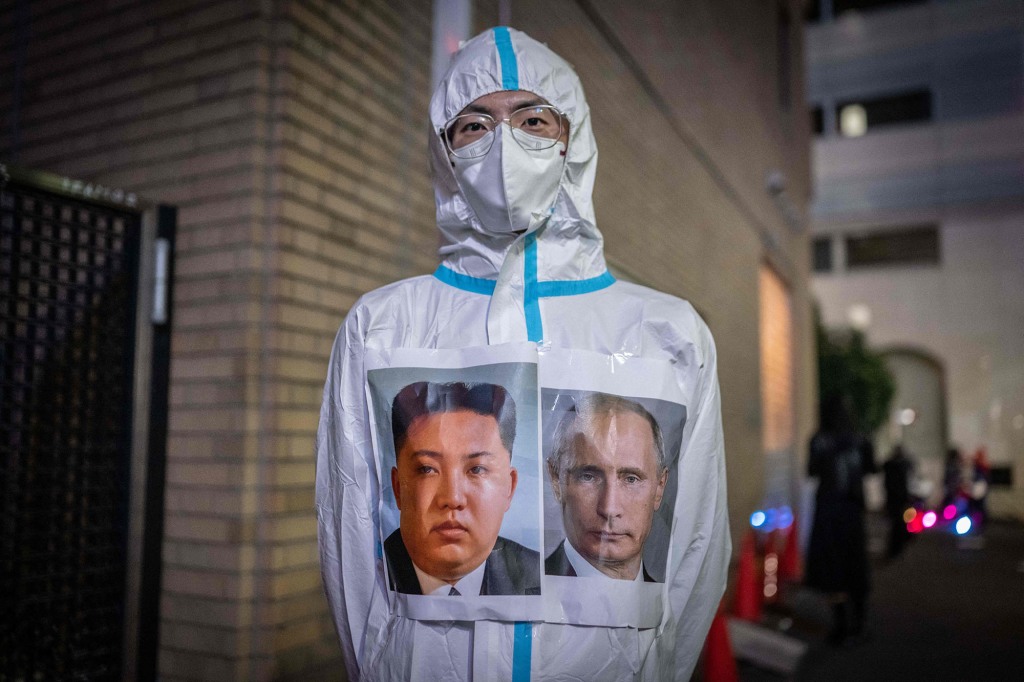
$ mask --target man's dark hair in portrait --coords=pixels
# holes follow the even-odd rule
[[[392,430],[396,456],[404,444],[409,426],[416,419],[430,414],[466,410],[482,415],[492,416],[497,420],[501,440],[508,452],[512,453],[516,432],[516,404],[506,389],[500,385],[488,383],[476,383],[468,384],[460,382],[435,383],[423,381],[411,384],[403,388],[393,399],[391,412]]]

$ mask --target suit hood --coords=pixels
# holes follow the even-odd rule
[[[430,106],[430,154],[437,209],[437,224],[441,234],[441,278],[450,277],[444,270],[466,279],[454,281],[486,289],[489,285],[472,280],[496,281],[500,296],[502,286],[519,280],[520,289],[532,277],[534,282],[579,282],[608,277],[603,254],[603,240],[596,226],[592,198],[598,151],[591,127],[590,114],[579,79],[570,65],[543,44],[512,28],[499,27],[487,30],[464,44],[453,56],[449,68],[433,94]],[[546,99],[564,114],[570,126],[565,166],[550,218],[524,235],[496,234],[485,229],[460,190],[442,139],[444,125],[473,101],[485,95],[502,90],[526,90]]]

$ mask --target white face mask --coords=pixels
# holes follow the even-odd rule
[[[511,128],[503,122],[496,131],[471,144],[485,147],[491,135],[497,134],[489,151],[482,157],[467,159],[452,157],[455,176],[465,197],[485,229],[489,233],[504,234],[527,230],[533,220],[539,222],[546,218],[556,199],[564,165],[566,144],[560,142],[547,149],[527,151],[512,135]],[[523,145],[529,146],[532,139],[542,144],[550,144],[550,139],[543,139],[520,132],[519,136]]]

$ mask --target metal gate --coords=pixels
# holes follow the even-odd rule
[[[55,184],[51,175],[36,183],[10,179],[0,193],[0,596],[0,680],[120,680],[126,675],[126,654],[137,655],[139,637],[126,633],[126,618],[136,627],[144,620],[139,610],[140,585],[159,563],[139,571],[146,559],[141,542],[131,543],[158,528],[132,528],[133,511],[162,501],[163,450],[139,455],[138,424],[151,425],[137,411],[151,408],[152,395],[140,403],[138,375],[152,376],[152,354],[139,354],[139,328],[151,348],[153,333],[136,323],[149,305],[140,305],[140,264],[153,261],[142,253],[144,211],[112,202],[77,196]],[[160,477],[158,494],[143,499],[155,476]],[[141,465],[151,479],[140,483],[135,469]]]

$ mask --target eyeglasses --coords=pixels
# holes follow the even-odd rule
[[[459,115],[450,120],[440,132],[449,153],[458,158],[477,158],[487,154],[493,143],[494,135],[490,135],[501,122],[508,122],[513,136],[525,150],[541,150],[548,149],[556,145],[563,132],[563,116],[553,105],[534,105],[517,110],[506,119],[497,120],[489,115],[481,113],[472,113]]]

